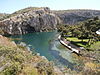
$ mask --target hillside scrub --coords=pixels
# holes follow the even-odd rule
[[[2,39],[4,39],[4,41],[6,41],[4,46],[3,47],[3,43],[4,45],[3,40],[2,41],[0,44],[0,75],[55,75],[54,68],[53,69],[53,64],[46,59],[43,58],[43,57],[36,55],[36,52],[35,54],[27,50],[27,48],[22,46],[17,45],[15,46],[7,45],[8,42],[13,44],[15,43],[13,43],[5,37],[2,36]]]

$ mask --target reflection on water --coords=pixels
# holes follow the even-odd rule
[[[57,65],[59,65],[63,66],[61,65],[66,66],[69,68],[74,69],[74,65],[76,65],[72,60],[71,51],[69,50],[66,49],[68,48],[63,47],[59,49],[59,46],[62,46],[59,41],[53,41],[51,44],[50,51],[51,55],[53,55],[55,57],[56,61],[55,61]]]
[[[58,40],[54,40],[54,38],[57,33],[58,32],[42,32],[38,33],[33,33],[22,35],[12,36],[12,38],[18,38],[22,40],[15,40],[16,44],[17,43],[25,42],[27,45],[28,46],[32,49],[33,47],[38,54],[39,52],[41,56],[45,56],[48,60],[53,61],[56,63],[54,64],[62,65],[66,66],[72,69],[73,69],[74,64],[75,66],[73,59],[72,61],[71,51],[66,49],[66,48],[61,45]]]

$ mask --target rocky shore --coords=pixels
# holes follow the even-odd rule
[[[53,65],[53,63],[48,61],[47,59],[42,56],[40,56],[37,54],[31,53],[33,52],[28,51],[26,47],[19,45],[17,45],[9,39],[0,35],[0,75],[7,75],[5,74],[9,75],[7,74],[12,75],[63,75],[63,74],[58,67]]]

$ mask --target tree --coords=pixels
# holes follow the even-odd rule
[[[81,37],[84,35],[85,35],[85,37],[89,39],[88,41],[88,45],[90,45],[95,42],[98,40],[96,39],[99,39],[97,36],[96,32],[99,28],[100,30],[100,20],[98,20],[98,17],[95,17],[95,18],[87,20],[88,21],[83,22],[83,25],[81,25],[82,30],[81,28],[81,30],[83,33]]]

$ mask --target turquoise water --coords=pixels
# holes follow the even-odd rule
[[[57,38],[57,32],[56,31],[52,32],[39,32],[31,33],[23,35],[20,35],[12,36],[12,38],[18,38],[22,40],[17,40],[14,42],[19,43],[23,42],[27,44],[27,46],[28,46],[32,49],[33,47],[38,54],[39,52],[41,56],[45,56],[48,60],[53,61],[56,63],[54,64],[63,65],[64,65],[70,68],[73,68],[74,64],[75,65],[72,58],[71,53],[71,51],[66,48],[62,46],[56,38]]]

